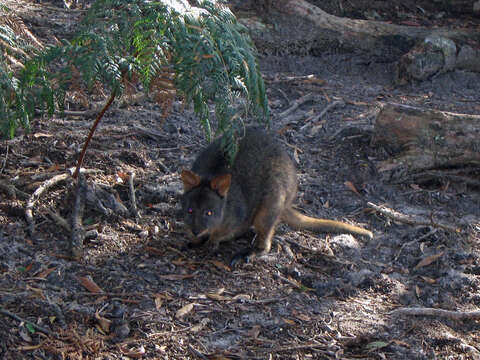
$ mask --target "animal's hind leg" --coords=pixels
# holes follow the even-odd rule
[[[265,255],[270,251],[272,242],[276,227],[281,218],[284,206],[285,196],[282,194],[269,193],[271,197],[264,200],[256,212],[253,220],[253,224],[256,234],[254,241],[253,247],[248,248],[241,251],[234,256],[232,263],[234,264],[243,259],[247,262],[257,256]]]

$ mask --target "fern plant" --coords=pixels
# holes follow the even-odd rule
[[[29,124],[29,108],[31,104],[23,101],[23,84],[19,77],[19,73],[24,69],[24,63],[28,61],[42,46],[34,36],[30,32],[21,19],[13,14],[6,5],[0,4],[0,114],[0,132],[13,138],[16,129],[20,124],[27,128]]]
[[[236,150],[234,134],[243,117],[253,113],[260,121],[269,121],[269,111],[264,86],[255,57],[255,49],[244,26],[238,23],[228,8],[214,0],[200,1],[198,7],[193,7],[183,0],[158,1],[142,0],[96,0],[79,26],[79,31],[71,41],[63,41],[61,46],[51,47],[27,62],[19,77],[16,104],[6,104],[7,109],[18,109],[25,105],[23,120],[27,125],[36,107],[41,107],[51,112],[54,106],[62,108],[67,91],[98,88],[110,93],[110,98],[101,114],[122,92],[140,82],[145,89],[168,98],[175,95],[175,89],[188,102],[192,103],[207,137],[211,139],[217,133],[224,133],[224,148],[227,156],[232,159]],[[100,115],[92,128],[91,135],[100,119]],[[214,118],[210,114],[210,104],[214,109]]]

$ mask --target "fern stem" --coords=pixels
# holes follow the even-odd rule
[[[78,175],[84,159],[88,146],[99,123],[102,118],[107,110],[113,102],[117,94],[117,90],[114,89],[109,99],[105,105],[98,114],[85,142],[78,160],[76,169],[73,175],[73,178],[76,179]]]

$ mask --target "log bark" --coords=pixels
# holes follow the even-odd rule
[[[321,49],[321,43],[330,43],[335,40],[337,47],[356,51],[360,50],[384,61],[396,61],[416,44],[428,37],[446,38],[454,41],[458,52],[468,43],[475,48],[480,44],[480,32],[469,29],[429,28],[418,26],[408,26],[392,24],[380,21],[354,19],[338,17],[327,13],[318,7],[304,0],[280,0],[271,2],[270,8],[278,13],[284,14],[293,22],[289,25],[289,31],[269,30],[264,26],[261,31],[252,30],[252,36],[260,49],[268,49],[269,53],[284,53],[286,49],[295,49],[304,42],[306,46],[317,46]],[[303,32],[300,36],[294,37],[292,33]],[[464,66],[469,66],[469,62],[464,60]],[[307,22],[309,26],[301,25]],[[309,39],[315,36],[316,40]]]
[[[436,169],[467,168],[467,167],[480,168],[480,116],[453,113],[427,109],[392,103],[387,103],[382,108],[377,117],[374,129],[373,145],[384,147],[393,157],[377,164],[378,171],[393,174],[418,173],[424,171]]]

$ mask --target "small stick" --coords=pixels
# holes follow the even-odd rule
[[[288,351],[295,351],[309,349],[323,348],[327,348],[326,344],[317,343],[314,343],[310,344],[298,344],[290,345],[267,349],[259,349],[260,351],[265,352],[270,352],[274,353]]]
[[[287,116],[294,111],[301,105],[315,98],[313,93],[309,93],[294,101],[293,105],[289,108],[284,111],[278,115],[279,118],[283,118]]]
[[[57,335],[53,333],[49,330],[34,323],[24,319],[13,313],[7,310],[6,310],[2,307],[0,307],[0,313],[5,315],[18,321],[21,322],[30,324],[32,327],[41,332],[50,336],[57,338]]]
[[[430,226],[443,229],[452,232],[456,233],[460,232],[460,229],[450,225],[445,224],[437,223],[433,221],[433,217],[429,220],[419,217],[415,217],[408,215],[403,214],[396,211],[385,206],[381,206],[368,202],[367,205],[372,208],[379,212],[387,217],[391,218],[392,220],[404,223],[411,225],[417,225]]]
[[[80,173],[78,177],[77,184],[77,194],[72,214],[72,219],[71,246],[71,253],[75,259],[80,259],[83,253],[83,242],[85,235],[85,230],[83,229],[82,218],[84,210],[85,205],[85,201],[87,186],[85,177],[83,173]]]
[[[68,221],[61,216],[56,212],[51,209],[47,209],[47,211],[50,216],[55,222],[58,225],[68,232],[72,231],[71,230],[70,223],[69,225]]]
[[[401,253],[405,247],[411,245],[424,239],[434,234],[438,231],[438,228],[434,228],[436,229],[433,229],[426,234],[425,234],[420,237],[409,242],[404,243],[399,250],[396,255],[394,259],[394,261],[395,263],[398,259]]]
[[[134,182],[135,173],[134,172],[130,172],[129,177],[129,191],[131,206],[131,212],[135,219],[139,219],[140,217],[139,213],[138,212],[135,193]]]
[[[433,308],[401,308],[392,311],[388,314],[395,316],[401,315],[418,316],[430,316],[446,318],[459,321],[466,320],[480,320],[480,311],[469,311],[471,312],[453,311],[448,310]]]
[[[345,106],[345,102],[342,100],[336,100],[326,105],[324,109],[318,114],[314,116],[313,116],[306,120],[306,124],[301,127],[300,130],[302,130],[307,127],[310,123],[314,123],[321,119],[327,112],[338,106]],[[311,130],[314,131],[315,127]]]
[[[28,226],[28,231],[31,237],[34,237],[35,227],[33,216],[33,208],[35,204],[39,199],[42,194],[48,189],[54,185],[58,183],[67,179],[71,175],[67,173],[63,173],[55,176],[48,180],[47,180],[41,184],[29,198],[27,202],[25,214],[26,219]]]

